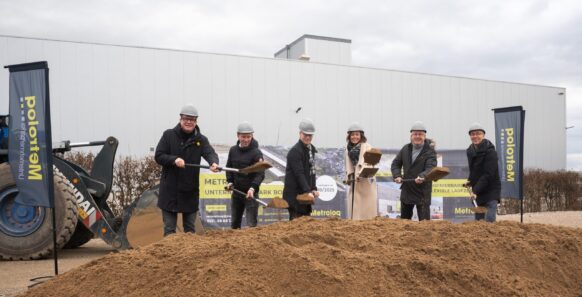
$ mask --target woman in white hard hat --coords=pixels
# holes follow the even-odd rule
[[[377,189],[375,178],[360,178],[359,176],[364,166],[364,161],[363,154],[373,147],[367,142],[363,127],[359,123],[355,122],[348,127],[346,140],[347,144],[345,155],[345,166],[346,174],[350,188],[348,194],[348,216],[355,220],[361,220],[375,218],[378,214]]]

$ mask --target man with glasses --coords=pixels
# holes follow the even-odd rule
[[[283,194],[283,198],[288,202],[289,206],[288,210],[290,220],[303,216],[310,216],[312,209],[311,204],[301,204],[297,199],[297,195],[302,194],[307,194],[313,200],[320,195],[316,186],[315,163],[315,154],[318,150],[311,144],[315,130],[313,122],[309,119],[303,119],[299,126],[299,133],[300,139],[291,149],[287,155],[287,161],[285,178]]]
[[[470,173],[468,179],[464,184],[465,187],[471,187],[471,198],[475,200],[478,206],[487,208],[486,214],[482,213],[475,213],[475,220],[484,220],[491,223],[496,221],[497,204],[500,203],[501,189],[501,185],[498,167],[498,156],[494,146],[489,140],[485,138],[485,129],[480,123],[473,123],[469,129],[469,133],[471,144],[466,150]]]
[[[401,193],[400,197],[401,203],[401,218],[410,220],[413,215],[414,205],[416,208],[419,220],[430,220],[430,209],[432,190],[432,182],[425,181],[425,177],[437,164],[436,153],[434,149],[434,143],[430,140],[426,138],[426,126],[421,122],[415,122],[412,126],[410,132],[410,143],[404,145],[392,163],[391,168],[392,174],[395,182],[401,185]]]
[[[246,196],[233,191],[231,198],[231,229],[241,229],[243,213],[246,213],[246,222],[248,227],[256,227],[258,218],[258,202],[252,198],[259,198],[259,188],[265,176],[264,172],[256,172],[244,175],[237,174],[230,172],[226,172],[226,178],[228,183],[227,188],[230,190],[237,190],[246,193]],[[260,150],[258,141],[253,138],[254,130],[251,124],[247,121],[240,123],[237,127],[237,143],[230,148],[226,165],[227,167],[241,169],[252,165],[263,160],[263,156]]]
[[[158,202],[158,206],[162,211],[164,227],[164,236],[175,233],[177,222],[177,214],[182,212],[184,232],[195,232],[195,218],[199,207],[199,167],[186,167],[186,164],[200,164],[202,156],[210,165],[210,170],[218,173],[218,156],[206,137],[200,133],[200,129],[197,125],[198,111],[193,105],[189,104],[181,108],[179,123],[175,127],[164,132],[156,148],[155,157],[156,162],[162,166],[162,172]]]

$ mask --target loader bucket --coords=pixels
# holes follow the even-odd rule
[[[156,187],[143,193],[144,194],[129,207],[124,216],[124,221],[128,221],[125,230],[125,235],[132,248],[142,247],[159,241],[163,239],[163,222],[161,209],[157,207],[158,193],[158,188]],[[200,219],[199,214],[197,214],[195,225],[196,234],[200,235],[204,235],[204,229]],[[178,223],[176,230],[177,234],[183,232]],[[178,214],[177,222],[182,222],[181,214]]]

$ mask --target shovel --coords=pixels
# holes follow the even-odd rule
[[[263,161],[260,161],[250,166],[240,169],[225,167],[218,167],[218,170],[221,171],[232,172],[242,174],[247,174],[257,172],[261,172],[266,170],[272,167],[272,165],[267,162]],[[210,169],[210,165],[205,165],[186,163],[185,166],[190,167],[203,168]]]
[[[264,201],[254,197],[251,198],[256,201],[264,207],[273,208],[286,209],[289,207],[288,203],[284,200],[280,198],[276,197],[272,199],[269,203],[264,202]],[[232,191],[233,191],[237,193],[246,197],[247,194],[242,191],[233,188]],[[229,187],[224,187],[225,190],[229,191]]]
[[[427,181],[437,181],[448,175],[450,171],[448,167],[435,167],[425,176],[424,180]],[[415,179],[402,179],[402,182],[408,182],[415,181]]]
[[[486,207],[478,206],[475,199],[471,198],[472,194],[473,194],[471,188],[469,187],[467,187],[468,193],[469,191],[470,199],[475,207],[469,208],[472,212],[477,213],[483,213],[483,214],[487,212],[487,208]]]

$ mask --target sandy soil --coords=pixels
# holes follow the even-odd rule
[[[0,261],[0,297],[5,297],[12,296],[20,292],[25,292],[28,286],[35,283],[29,280],[38,277],[54,275],[54,261],[52,257],[50,259],[30,261]],[[59,272],[60,274],[80,266],[93,260],[114,252],[114,249],[109,246],[100,239],[94,239],[77,249],[59,250]]]
[[[262,233],[264,238],[272,238],[262,246],[258,246],[255,251],[251,250],[250,257],[256,257],[257,261],[261,261],[264,257],[262,251],[274,241],[284,245],[290,244],[298,248],[302,245],[314,245],[318,237],[324,241],[323,246],[324,247],[332,242],[339,242],[344,241],[350,238],[361,242],[363,247],[370,245],[367,241],[371,239],[365,235],[365,230],[351,230],[347,232],[340,231],[348,227],[355,228],[374,229],[379,227],[375,225],[369,226],[358,222],[355,226],[351,226],[355,223],[345,222],[348,225],[330,226],[323,226],[323,230],[327,229],[326,233],[332,233],[331,237],[323,237],[321,230],[315,234],[308,233],[313,230],[306,230],[300,231],[302,226],[290,225],[287,227],[280,226],[274,230],[269,230],[268,226],[255,230],[245,230],[236,232],[230,231],[224,232],[224,236],[233,240],[233,244],[252,244],[248,242],[244,243],[248,236],[247,233],[257,235],[256,232]],[[123,264],[119,269],[127,273],[128,266],[133,262],[141,262],[146,261],[139,257],[145,257],[144,253],[155,254],[161,253],[158,249],[174,248],[177,243],[187,250],[197,247],[200,242],[199,238],[186,237],[162,242],[152,246],[133,251],[129,253],[115,254],[113,249],[99,239],[92,240],[81,248],[72,250],[62,250],[59,254],[59,272],[62,274],[70,270],[92,261],[96,259],[103,258],[100,262],[109,263],[113,261],[117,263],[119,259],[116,257],[126,257],[130,255],[129,261]],[[30,279],[41,276],[53,275],[53,260],[51,259],[36,261],[20,261],[14,262],[4,261],[0,261],[0,297],[13,296],[19,293],[25,292],[28,286],[34,283]],[[582,228],[582,212],[549,212],[545,213],[524,214],[524,223],[537,223],[561,226]],[[398,224],[389,227],[380,234],[375,235],[378,241],[382,242],[386,232],[394,228],[399,228],[404,230],[392,230],[390,237],[403,236],[413,236],[415,232],[421,235],[430,232],[432,237],[440,237],[446,234],[445,238],[452,235],[450,230],[443,234],[439,231],[442,222],[433,222],[429,224],[412,222],[413,225],[396,223]],[[320,269],[327,265],[324,261],[313,261],[309,254],[305,255],[296,254],[302,250],[298,250],[292,251],[291,255],[305,260],[309,263],[308,267],[303,267],[305,273],[307,272],[312,273],[314,268],[316,272]],[[215,246],[210,249],[222,250],[231,260],[235,255],[232,250],[232,247],[225,250],[224,248],[216,237],[222,237],[219,232],[211,233],[208,239]],[[246,274],[250,272],[255,273],[265,286],[269,287],[272,282],[264,270],[258,271],[253,271],[259,267],[249,267],[243,272]],[[359,257],[350,254],[352,251],[341,246],[335,246],[333,252],[341,257],[341,255],[349,255],[353,261]],[[213,268],[208,266],[197,264],[192,267],[198,267],[196,271],[212,271],[216,273],[223,273],[221,264]],[[333,279],[338,277],[341,278],[341,271],[346,268],[339,268],[337,269],[332,266],[323,272]],[[520,215],[506,215],[497,217],[499,221],[520,221]],[[181,266],[179,263],[172,263],[176,255],[170,253],[170,256],[161,256],[168,265]],[[433,252],[444,249],[446,245],[436,243],[427,248]],[[529,262],[536,265],[540,265],[535,253],[532,255],[523,256],[529,258]],[[304,232],[303,237],[307,238],[299,245],[297,241],[299,237],[298,232]],[[540,229],[546,230],[546,226],[541,226],[531,225],[535,233]],[[85,268],[81,268],[72,274],[69,278],[73,275],[78,276],[84,273]],[[392,251],[389,249],[378,251],[387,256],[392,255]],[[100,266],[95,262],[88,265],[90,270],[94,270],[96,266]],[[416,263],[426,255],[421,254],[416,256]],[[165,264],[156,261],[156,265],[160,266],[155,270],[161,269]],[[66,282],[68,278],[61,280],[63,276],[58,279],[59,286],[62,286],[61,282]],[[366,265],[366,260],[361,263],[357,262],[353,264],[358,266]],[[196,275],[190,275],[193,279],[185,281],[192,283],[196,279]],[[226,281],[240,284],[240,280],[234,279]],[[580,242],[574,242],[573,247],[580,248]],[[280,238],[280,234],[296,234],[290,235],[285,238]],[[112,270],[118,264],[112,263],[108,264]],[[540,238],[540,243],[545,243],[548,238]],[[272,253],[268,253],[267,262],[272,262],[273,260],[269,258]],[[298,273],[303,270],[290,265]],[[115,292],[121,293],[111,288],[112,296],[116,296]],[[37,292],[32,295],[41,296],[45,294]],[[303,295],[300,291],[289,295]],[[388,223],[383,221],[375,223],[382,225]],[[505,225],[497,227],[504,230],[507,229]],[[153,288],[152,292],[159,292],[159,288]],[[518,241],[511,243],[519,245],[523,243]],[[209,295],[218,295],[217,292],[210,292]],[[325,291],[322,295],[330,295],[331,293]],[[562,242],[567,242],[567,238],[561,238]],[[244,290],[245,284],[237,290]],[[133,272],[141,274],[140,269]],[[334,276],[335,270],[338,270],[338,275]],[[391,250],[399,247],[392,245]],[[218,261],[226,260],[222,256]],[[273,292],[271,292],[275,295],[285,295]],[[331,225],[339,223],[331,221]],[[370,248],[366,248],[361,253],[366,254],[365,250]],[[558,229],[559,234],[564,229]],[[366,257],[375,257],[375,255],[369,255]],[[392,296],[397,291],[391,291]],[[317,248],[313,253],[317,255]],[[447,255],[442,255],[438,257],[447,257]],[[429,283],[435,281],[429,279]],[[551,247],[545,246],[546,250]],[[373,268],[377,263],[370,266]],[[309,222],[306,224],[313,224],[313,222]],[[105,274],[110,272],[99,272]],[[190,242],[194,239],[197,242]],[[419,251],[412,251],[413,254]],[[433,259],[427,262],[432,263]],[[473,264],[466,267],[473,267]],[[557,254],[558,249],[553,254]],[[224,263],[229,263],[227,259]],[[257,294],[260,295],[268,296],[264,294]],[[501,230],[492,230],[498,232]],[[370,249],[371,252],[376,249]],[[423,294],[428,292],[422,291]],[[499,223],[498,225],[507,223]],[[576,232],[580,232],[579,228]],[[581,249],[578,253],[582,253]],[[184,295],[192,295],[188,293]],[[458,295],[454,293],[450,295]],[[419,229],[416,227],[423,227]]]
[[[258,228],[232,231],[210,232],[205,236],[182,234],[171,236],[157,243],[133,250],[108,255],[29,290],[22,296],[330,296],[580,296],[582,289],[582,229],[538,224],[522,224],[504,221],[494,224],[475,222],[456,224],[441,221],[417,222],[379,218],[373,220],[357,222],[336,219],[320,220],[302,218],[292,222],[278,223]]]

